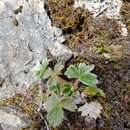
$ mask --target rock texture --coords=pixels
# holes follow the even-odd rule
[[[59,29],[51,25],[51,22],[44,7],[46,5],[45,4],[44,0],[4,0],[0,1],[0,87],[1,85],[0,92],[0,98],[10,96],[14,94],[16,92],[24,92],[25,88],[34,81],[32,77],[32,69],[38,60],[40,60],[47,55],[48,50],[49,50],[51,54],[57,58],[60,57],[59,61],[60,60],[64,61],[70,58],[72,54],[70,50],[66,47],[61,44],[64,40],[64,38],[62,35],[62,31]]]
[[[79,7],[83,7],[88,10],[93,14],[93,17],[97,17],[105,15],[106,16],[111,19],[117,19],[118,23],[122,28],[122,36],[126,36],[128,35],[128,31],[125,24],[124,25],[122,21],[121,23],[121,18],[122,20],[120,13],[120,12],[122,5],[122,0],[75,0],[74,8],[75,6],[75,8]]]
[[[0,119],[1,127],[5,130],[17,130],[17,129],[22,127],[26,127],[29,122],[30,124],[29,118],[25,115],[12,107],[13,108],[9,107],[0,107]]]
[[[0,99],[9,97],[17,93],[24,93],[30,84],[34,82],[32,75],[32,70],[36,63],[46,57],[48,52],[49,51],[54,57],[63,62],[69,59],[72,55],[71,51],[68,48],[61,44],[65,39],[62,35],[62,31],[58,28],[51,25],[51,20],[50,20],[44,7],[46,2],[43,0],[2,0],[0,3]],[[29,122],[28,117],[21,117],[23,114],[17,111],[13,112],[17,109],[11,109],[9,106],[6,112],[6,108],[0,107],[0,117],[1,129],[6,130],[18,130],[22,127],[26,126]]]

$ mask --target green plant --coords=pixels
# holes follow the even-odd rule
[[[98,88],[95,86],[89,86],[85,88],[84,91],[87,95],[94,96],[100,96],[105,98],[105,94],[104,91],[99,88]]]
[[[94,68],[94,65],[87,65],[84,63],[80,63],[78,67],[74,66],[76,65],[71,65],[68,67],[66,72],[65,73],[66,76],[70,79],[76,79],[85,85],[94,86],[97,84],[98,84],[97,75],[95,75],[95,74],[91,72]]]
[[[49,97],[48,97],[47,101],[45,103],[45,109],[47,112],[47,119],[52,126],[55,127],[59,125],[63,121],[64,117],[64,113],[63,109],[70,110],[68,111],[74,112],[77,108],[73,101],[73,98],[72,97],[68,97],[62,96],[61,97],[55,94],[53,94]]]
[[[44,58],[40,64],[39,60],[37,64],[34,68],[33,71],[33,77],[35,77],[35,79],[42,79],[44,74],[47,69],[49,62],[49,61],[46,57],[45,60]]]
[[[36,79],[44,79],[46,82],[47,90],[45,94],[44,95],[41,91],[39,97],[44,100],[44,107],[47,112],[47,116],[46,116],[49,123],[51,125],[54,127],[55,127],[61,124],[64,118],[64,109],[74,112],[77,108],[77,107],[75,104],[73,99],[74,95],[74,91],[72,82],[66,79],[63,79],[62,76],[67,76],[67,78],[72,79],[78,81],[78,83],[80,82],[86,86],[84,90],[88,95],[95,96],[100,96],[105,97],[105,95],[102,90],[96,87],[97,82],[98,83],[97,77],[94,73],[90,72],[94,69],[94,65],[87,65],[84,63],[80,63],[77,67],[74,65],[70,65],[67,69],[63,75],[62,69],[63,71],[64,66],[58,63],[59,64],[55,64],[54,68],[49,67],[49,61],[46,57],[40,64],[38,61],[38,63],[34,69],[34,73],[33,74]],[[93,87],[88,87],[90,86],[95,86]],[[77,86],[78,87],[79,83]]]

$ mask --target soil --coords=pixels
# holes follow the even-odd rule
[[[91,14],[87,11],[80,8],[76,9],[73,8],[73,4],[74,0],[49,0],[47,5],[48,9],[48,13],[52,21],[53,25],[61,28],[67,40],[63,43],[72,49],[72,51],[76,53],[76,58],[71,59],[67,64],[74,63],[82,61],[95,65],[95,69],[94,72],[98,75],[100,83],[99,83],[98,87],[102,88],[106,94],[106,99],[96,99],[104,104],[105,111],[104,112],[101,119],[97,119],[95,128],[92,130],[130,130],[130,42],[129,44],[130,36],[130,22],[129,18],[130,12],[130,4],[128,1],[124,1],[124,4],[121,11],[122,16],[122,20],[127,26],[129,32],[128,37],[121,36],[121,28],[116,20],[106,18],[105,16],[93,19]],[[83,118],[78,114],[72,113],[67,114],[68,120],[64,121],[64,123],[57,129],[62,130],[89,130],[89,128],[86,124]],[[90,124],[93,125],[95,124]]]

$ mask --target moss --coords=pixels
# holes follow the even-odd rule
[[[72,49],[72,51],[75,51],[79,56],[88,60],[92,57],[102,57],[103,53],[107,52],[111,55],[113,55],[118,58],[123,55],[118,55],[117,51],[112,50],[110,45],[114,44],[113,40],[118,39],[122,38],[121,34],[122,28],[116,20],[107,18],[105,16],[93,19],[91,14],[86,10],[84,10],[81,8],[73,8],[74,0],[49,0],[48,3],[49,8],[50,12],[50,16],[53,24],[56,26],[61,28],[66,39],[67,40],[63,43]],[[122,14],[124,10],[124,15],[124,16],[128,18],[125,19],[129,29],[129,21],[130,13],[129,9],[130,10],[128,2],[125,2],[124,5],[127,5],[122,8]],[[121,46],[121,42],[120,40],[118,41]]]
[[[20,94],[17,94],[14,96],[6,99],[0,100],[0,105],[3,106],[11,105],[18,106],[22,111],[26,113],[31,117],[33,117],[35,112],[34,108],[35,108],[34,104],[30,102],[28,102],[24,96]]]
[[[60,27],[63,31],[67,31],[68,33],[68,31],[72,32],[77,30],[78,29],[82,28],[82,27],[81,23],[82,24],[84,23],[84,19],[86,16],[85,10],[84,12],[81,8],[75,9],[73,6],[74,0],[50,0],[48,1],[50,12],[50,17],[52,18],[52,22],[55,26]]]
[[[29,125],[25,128],[21,128],[20,130],[39,130],[41,128],[39,124],[38,126],[38,124],[34,122],[35,123],[33,123]]]
[[[33,122],[34,120],[34,123],[31,124],[26,128],[20,130],[34,130],[34,128],[38,128],[39,127],[37,123],[35,123],[35,119],[37,118],[39,114],[38,113],[36,110],[37,110],[37,106],[34,101],[36,96],[38,92],[38,86],[30,86],[25,95],[19,94],[17,94],[13,96],[6,99],[0,99],[0,106],[5,106],[12,105],[18,107],[20,110],[28,115]]]

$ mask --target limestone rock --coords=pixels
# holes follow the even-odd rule
[[[28,117],[26,117],[28,116],[20,112],[14,108],[12,106],[12,108],[8,106],[9,107],[0,107],[0,120],[1,128],[4,130],[19,130],[19,129],[27,126],[31,121],[30,122]]]
[[[68,48],[61,44],[65,39],[62,35],[62,31],[52,26],[51,22],[44,7],[44,0],[4,0],[0,1],[0,79],[4,79],[0,86],[1,86],[0,91],[0,98],[1,98],[13,95],[16,92],[24,92],[28,85],[32,84],[34,81],[32,75],[32,69],[36,63],[47,55],[47,51],[49,50],[52,55],[58,57],[62,62],[69,59],[71,57],[72,53]]]

